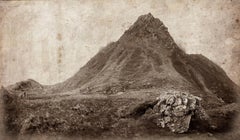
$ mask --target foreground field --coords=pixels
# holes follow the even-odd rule
[[[54,139],[56,135],[62,139],[67,139],[67,137],[88,138],[102,138],[102,139],[115,137],[121,139],[125,138],[148,139],[156,139],[160,137],[164,139],[180,138],[197,139],[203,137],[207,139],[220,138],[223,136],[230,139],[239,135],[238,129],[233,129],[240,126],[233,126],[240,123],[233,123],[233,117],[239,110],[237,104],[231,104],[207,109],[208,114],[213,118],[217,125],[215,130],[208,126],[204,128],[195,122],[190,123],[190,130],[184,134],[175,134],[171,132],[167,128],[163,129],[156,125],[147,112],[152,109],[147,109],[142,113],[138,113],[139,116],[135,117],[128,115],[134,112],[135,109],[147,103],[154,101],[161,93],[159,89],[153,89],[151,90],[142,90],[138,91],[134,90],[111,95],[85,94],[81,94],[76,91],[69,92],[60,94],[59,96],[53,95],[44,95],[34,94],[30,95],[26,98],[21,98],[17,97],[10,103],[5,106],[5,116],[6,130],[9,135],[17,135],[20,137],[26,136],[32,139],[39,137],[51,138]]]

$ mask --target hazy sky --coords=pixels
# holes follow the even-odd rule
[[[110,42],[119,40],[118,39],[140,15],[151,12],[156,17],[160,19],[168,28],[176,43],[183,47],[187,53],[200,53],[204,55],[221,66],[235,82],[240,83],[240,62],[234,60],[240,53],[240,0],[139,0],[95,0],[65,1],[57,0],[55,1],[12,1],[8,2],[4,1],[0,1],[0,38],[1,80],[1,84],[10,84],[30,78],[34,79],[43,84],[52,84],[63,81],[71,76],[104,46]]]

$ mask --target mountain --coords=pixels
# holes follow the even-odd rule
[[[116,85],[120,86],[126,84],[133,87],[142,86],[142,84],[154,82],[154,80],[158,81],[158,79],[164,80],[174,81],[173,76],[177,76],[180,81],[178,82],[184,81],[184,78],[178,76],[173,67],[172,68],[170,57],[172,49],[177,46],[176,45],[168,33],[167,29],[159,19],[156,19],[150,14],[139,17],[138,19],[123,35],[117,42],[110,43],[107,47],[104,48],[96,55],[83,67],[72,77],[66,81],[62,83],[62,86],[67,89],[81,88],[94,87],[99,86]],[[172,73],[172,78],[167,75],[168,73]],[[161,84],[157,84],[158,87]]]
[[[239,89],[236,84],[233,83],[222,69],[214,63],[202,55],[193,54],[189,55],[187,54],[179,48],[170,35],[167,28],[159,19],[155,18],[150,14],[140,16],[134,24],[122,35],[118,41],[109,44],[98,53],[84,66],[74,75],[70,78],[62,83],[56,85],[52,88],[54,92],[58,92],[71,90],[79,88],[79,89],[88,91],[101,93],[112,94],[123,91],[132,89],[161,88],[166,88],[192,90],[198,91],[208,95],[202,97],[208,97],[210,96],[220,101],[222,100],[228,103],[234,102]]]

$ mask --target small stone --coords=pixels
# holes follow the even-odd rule
[[[213,136],[213,134],[209,132],[208,131],[208,136],[211,137]]]
[[[174,106],[182,105],[182,99],[178,97],[175,102]]]
[[[173,109],[173,114],[176,116],[181,116],[185,115],[186,111],[186,106],[182,105],[178,106]]]
[[[171,96],[173,97],[171,97],[166,100],[166,104],[169,105],[170,105],[174,104],[175,100],[175,97]]]
[[[192,110],[196,109],[196,106],[197,100],[193,98],[189,101],[190,103],[189,104],[189,108]]]
[[[167,124],[168,123],[171,121],[171,117],[168,116],[164,118],[164,120]]]
[[[167,105],[161,105],[160,108],[160,113],[166,112],[165,111],[167,107]]]
[[[183,98],[183,104],[186,105],[188,104],[188,98],[184,97],[186,98]]]
[[[166,115],[170,116],[171,114],[171,107],[169,106],[167,106],[164,111],[164,115]]]

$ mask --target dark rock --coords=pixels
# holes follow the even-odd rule
[[[201,98],[197,97],[185,92],[180,92],[172,91],[161,95],[158,99],[157,98],[158,102],[153,108],[153,112],[151,113],[155,116],[155,120],[157,124],[157,125],[163,128],[168,127],[172,132],[179,133],[183,133],[188,131],[190,124],[191,119],[192,115],[199,116],[199,118],[204,119],[208,118],[208,116],[205,112],[203,108],[201,107],[200,102]]]

